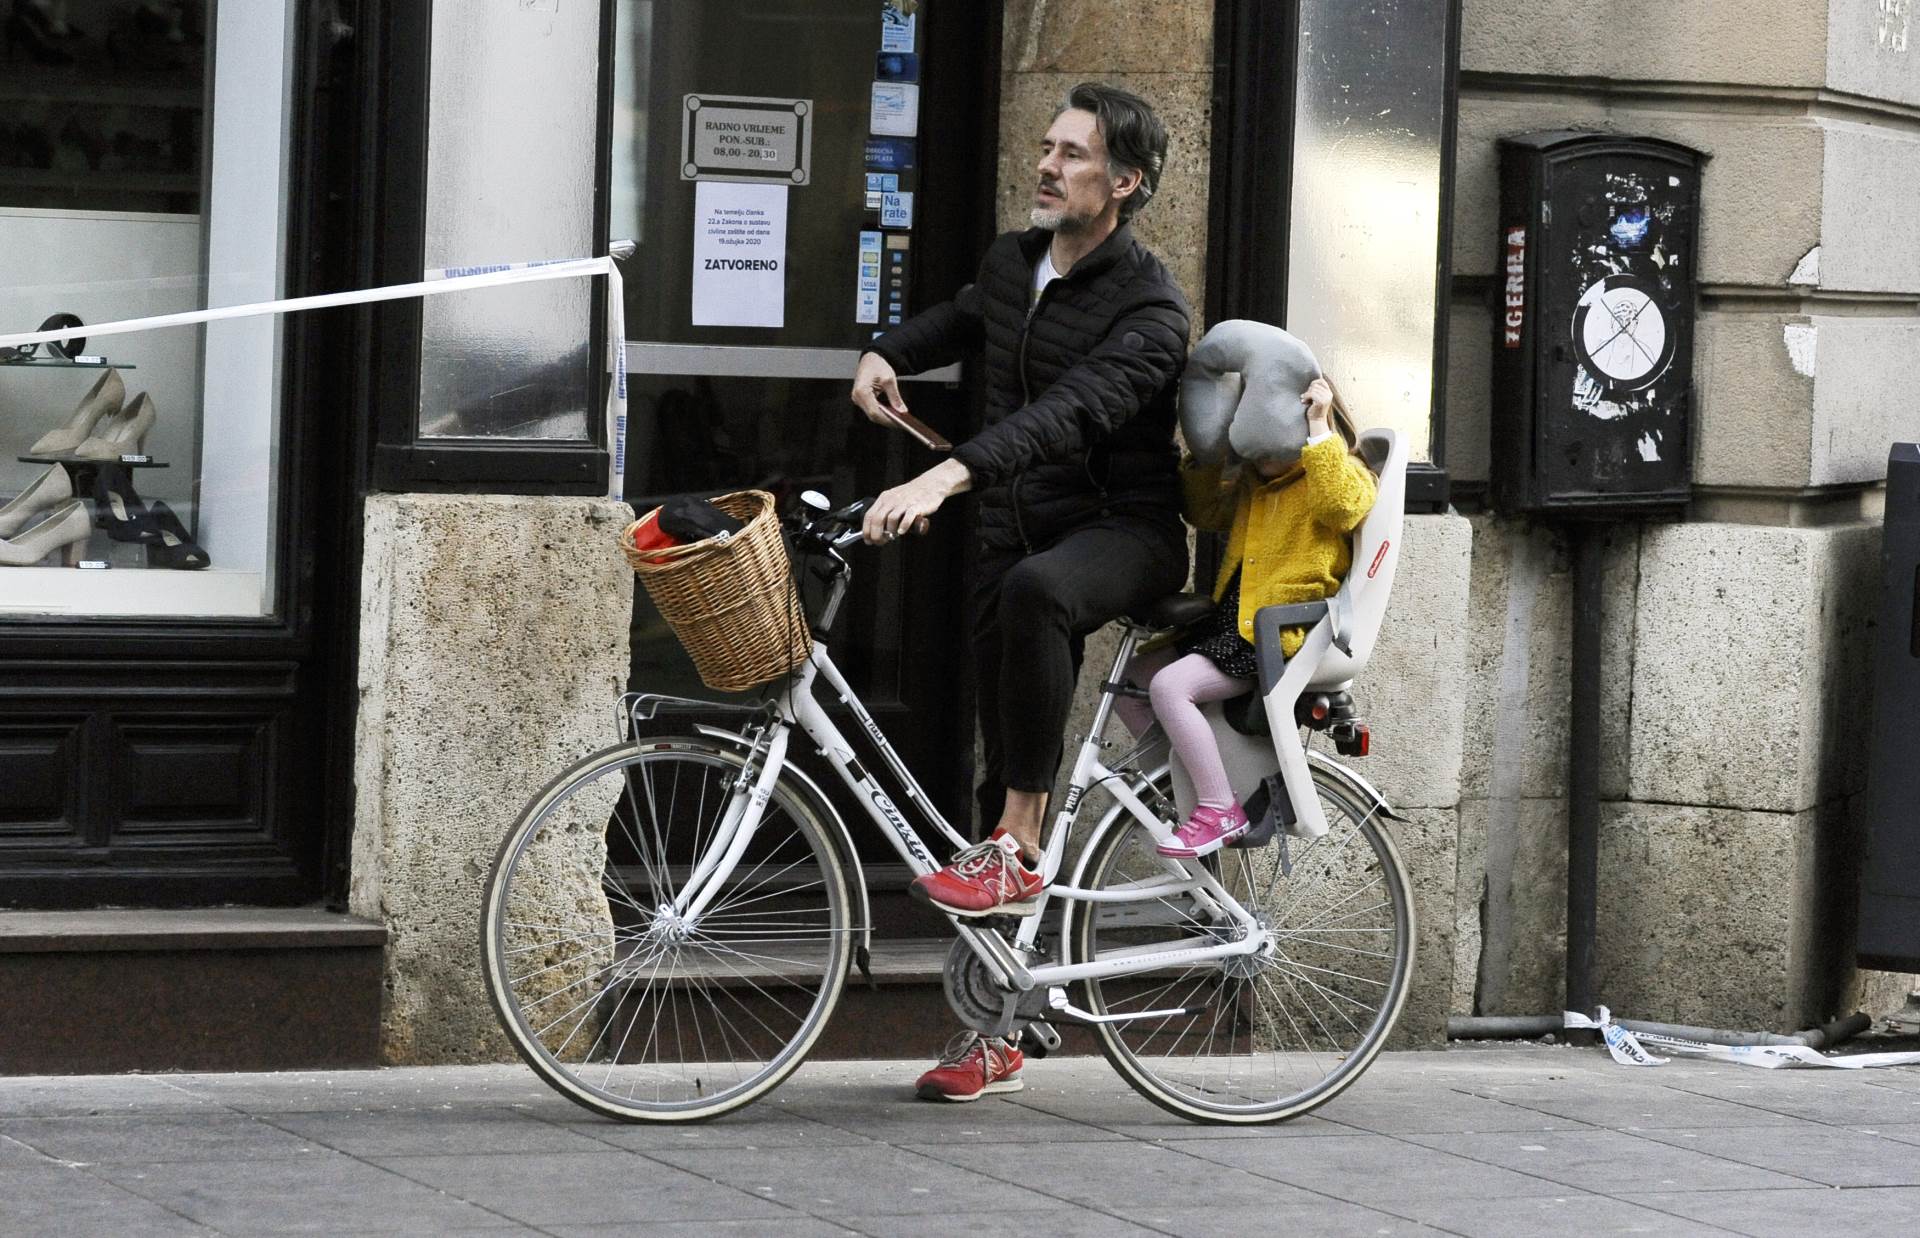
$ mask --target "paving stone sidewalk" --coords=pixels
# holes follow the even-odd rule
[[[810,1064],[770,1099],[734,1117],[694,1128],[641,1128],[601,1121],[550,1093],[524,1068],[507,1066],[261,1075],[181,1075],[0,1079],[0,1235],[351,1234],[980,1235],[1593,1235],[1597,1233],[1912,1236],[1920,1232],[1920,1067],[1856,1072],[1768,1072],[1736,1065],[1681,1063],[1642,1071],[1613,1065],[1599,1049],[1496,1046],[1386,1055],[1350,1092],[1304,1120],[1255,1130],[1186,1125],[1135,1097],[1099,1058],[1031,1062],[1026,1092],[964,1106],[914,1102],[905,1087],[924,1063]]]

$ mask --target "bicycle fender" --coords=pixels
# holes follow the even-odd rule
[[[1346,785],[1347,789],[1366,802],[1377,806],[1378,815],[1397,821],[1408,821],[1406,817],[1395,810],[1366,778],[1355,771],[1312,748],[1304,748],[1310,766],[1318,766]]]
[[[844,819],[814,779],[796,763],[789,761],[783,771],[783,776],[790,775],[805,795],[811,798],[813,807],[833,828],[829,833],[839,850],[839,856],[848,872],[858,908],[856,963],[871,986],[870,953],[872,918],[868,891],[861,862],[856,850],[851,832]],[[753,744],[745,736],[719,727],[696,723],[692,729],[704,737],[725,743],[745,752],[751,750]]]

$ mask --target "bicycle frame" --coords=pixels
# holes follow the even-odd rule
[[[1169,880],[1131,889],[1096,891],[1053,884],[1065,856],[1071,824],[1088,789],[1100,784],[1161,842],[1171,837],[1171,829],[1146,807],[1121,775],[1100,760],[1101,738],[1110,716],[1114,688],[1102,694],[1093,723],[1078,752],[1067,791],[1044,850],[1041,869],[1048,882],[1039,911],[1027,917],[1013,942],[967,918],[948,916],[956,931],[1012,991],[1027,992],[1089,978],[1128,975],[1176,964],[1201,964],[1261,950],[1265,929],[1205,868],[1197,863],[1167,860]],[[821,682],[853,713],[868,741],[924,821],[956,849],[971,845],[941,814],[838,669],[824,643],[815,642],[811,657],[780,686],[773,700],[775,718],[753,742],[745,770],[754,778],[746,794],[735,793],[712,843],[674,902],[677,914],[695,920],[715,896],[752,839],[784,763],[791,729],[796,726],[812,741],[893,848],[917,876],[940,868],[919,834],[814,694]],[[1054,900],[1117,903],[1154,901],[1176,893],[1193,894],[1208,909],[1224,912],[1238,930],[1235,941],[1195,936],[1189,945],[1162,943],[1137,951],[1122,950],[1086,964],[1029,965],[1048,905]],[[1118,651],[1108,683],[1120,683],[1139,636],[1129,629]],[[1063,924],[1060,957],[1064,960],[1070,933]]]

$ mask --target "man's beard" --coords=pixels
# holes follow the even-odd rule
[[[1072,233],[1082,230],[1091,222],[1090,218],[1072,214],[1064,204],[1064,194],[1062,205],[1055,207],[1033,207],[1030,212],[1030,223],[1032,227],[1055,233]]]

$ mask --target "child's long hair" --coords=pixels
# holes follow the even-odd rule
[[[1342,394],[1331,376],[1323,375],[1322,379],[1332,392],[1331,419],[1334,428],[1343,438],[1350,452],[1358,454],[1358,448],[1360,433]]]

